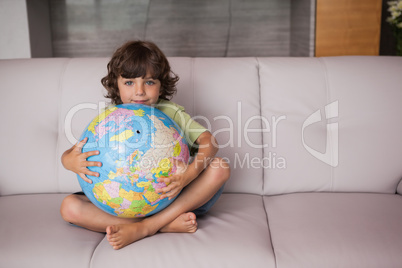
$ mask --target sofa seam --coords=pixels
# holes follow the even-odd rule
[[[272,237],[272,233],[270,227],[269,219],[268,215],[268,211],[266,208],[264,199],[265,195],[265,170],[266,169],[262,168],[262,192],[261,197],[262,203],[266,218],[266,222],[269,234],[269,240],[272,250],[274,256],[275,266],[276,267],[278,267],[277,263],[277,259],[275,249],[273,243]],[[263,116],[262,111],[262,97],[261,76],[261,65],[260,61],[258,57],[255,57],[257,64],[258,87],[259,99],[259,113],[261,117]],[[265,155],[265,147],[263,146],[261,150],[262,150],[262,157],[266,156]],[[263,145],[264,143],[264,136],[262,131],[261,133],[261,139]],[[262,128],[262,121],[261,123],[261,130]]]
[[[266,209],[264,197],[266,196],[264,195],[262,195],[262,201],[263,207],[266,217],[267,226],[269,234],[269,239],[271,246],[274,257],[275,263],[275,267],[278,267],[276,254],[274,246],[272,237],[272,233],[270,227],[268,212],[268,210]]]
[[[93,267],[93,262],[95,253],[99,246],[101,245],[102,241],[106,239],[106,236],[104,236],[94,248],[92,252],[89,260],[89,264],[88,266],[89,268]]]
[[[318,59],[320,63],[323,68],[323,73],[325,82],[326,98],[326,104],[324,105],[328,105],[330,103],[331,99],[330,89],[328,79],[328,75],[327,66],[325,63],[324,58],[318,58]],[[330,167],[330,192],[333,192],[334,190],[334,169],[331,165]],[[327,142],[329,142],[331,143],[329,147],[327,148],[332,148],[332,134],[330,131],[328,135],[331,136]],[[331,159],[331,163],[332,161],[334,159]],[[332,152],[330,155],[331,155],[332,158]]]
[[[59,96],[57,112],[58,116],[58,128],[56,140],[56,153],[55,151],[56,159],[56,165],[55,175],[57,179],[57,190],[60,194],[62,192],[61,190],[60,183],[59,170],[59,166],[57,162],[58,160],[57,158],[60,147],[60,138],[62,127],[61,113],[62,107],[62,93],[64,78],[67,68],[71,61],[71,57],[64,62],[61,70],[59,79],[58,84],[58,94]]]
[[[92,252],[89,260],[89,264],[88,266],[89,268],[93,267],[93,265],[94,257],[95,253],[100,245],[101,245],[102,241],[106,239],[106,235],[104,238],[99,241],[99,242],[94,248]]]
[[[260,62],[258,57],[255,57],[255,58],[257,65],[256,64],[257,69],[258,85],[259,103],[259,114],[262,119],[262,103],[261,96],[262,98],[261,85],[261,81],[260,66]],[[265,170],[266,169],[262,168],[262,188],[261,190],[263,196],[265,192]],[[265,150],[263,145],[262,147],[261,149],[262,153],[262,157],[264,158],[265,154]],[[261,132],[261,138],[262,144],[264,144],[264,136],[262,130]],[[260,120],[260,129],[262,129],[262,123]]]

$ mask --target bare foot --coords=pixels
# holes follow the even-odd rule
[[[113,248],[114,249],[119,249],[124,247],[149,235],[146,228],[145,229],[141,222],[135,222],[137,223],[128,224],[114,225],[106,227],[106,236],[108,241]]]
[[[186,212],[188,213],[184,213],[179,216],[172,222],[168,224],[159,230],[161,232],[185,233],[193,233],[197,230],[197,226],[196,215],[192,212]]]
[[[144,221],[141,221],[129,224],[124,224],[108,226],[106,230],[107,235],[106,236],[108,241],[113,248],[114,249],[120,249],[134,242],[151,235],[155,234],[156,232],[152,232],[147,228],[145,219]],[[184,213],[179,216],[172,222],[160,229],[160,232],[168,232],[189,233],[194,233],[197,229],[196,215],[192,212],[187,212],[189,213]]]

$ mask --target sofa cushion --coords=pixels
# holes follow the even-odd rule
[[[23,60],[0,60],[0,74],[2,98],[0,108],[1,119],[0,160],[1,183],[0,188],[0,196],[11,194],[52,192],[58,192],[57,165],[60,159],[55,157],[57,145],[58,122],[58,109],[60,97],[60,90],[59,85],[67,60],[63,59],[27,59]]]
[[[402,177],[401,161],[402,157],[402,126],[401,122],[402,110],[402,57],[334,57],[322,59],[326,71],[329,89],[332,98],[339,101],[339,166],[333,170],[333,184],[332,189],[339,192],[350,191],[386,193],[394,193],[397,186]]]
[[[59,187],[61,192],[74,192],[80,190],[79,184],[74,173],[66,170],[62,165],[60,160],[62,153],[76,143],[81,135],[84,129],[94,117],[98,115],[102,108],[109,104],[108,100],[104,96],[106,92],[100,81],[107,73],[106,66],[108,62],[108,58],[99,58],[85,59],[79,58],[77,59],[70,59],[61,78],[60,85],[60,90],[59,127],[57,153],[56,157],[57,161],[57,176]]]
[[[275,263],[266,216],[263,206],[263,201],[261,196],[245,194],[223,194],[206,216],[198,218],[198,229],[194,234],[160,233],[136,242],[117,251],[113,250],[105,238],[93,254],[92,266],[97,268],[120,267],[139,267],[143,268],[166,267],[208,267],[238,267],[242,268],[251,266],[256,267],[275,267]]]
[[[278,267],[400,267],[402,262],[401,250],[402,246],[402,196],[393,194],[349,193],[298,193],[277,196],[263,197],[268,217],[272,241]]]
[[[316,58],[259,58],[260,67],[261,91],[261,113],[268,123],[271,131],[263,134],[264,144],[268,145],[264,150],[265,165],[264,176],[264,194],[271,195],[286,193],[316,191],[331,190],[331,177],[332,167],[314,158],[304,147],[302,141],[302,131],[303,121],[307,119],[309,115],[324,107],[328,101],[326,93],[326,83],[322,66]],[[325,144],[325,124],[318,124],[312,128],[308,128],[305,136],[307,144],[315,149],[319,145]]]
[[[26,195],[4,196],[0,197],[0,209],[1,213],[0,220],[0,267],[47,267],[52,268],[89,267],[90,260],[93,252],[104,236],[103,234],[97,233],[80,228],[67,223],[62,219],[59,212],[61,203],[66,194],[38,194],[36,195]]]
[[[286,162],[285,169],[277,164],[264,170],[264,193],[270,195],[299,192],[322,191],[345,192],[367,192],[394,193],[399,181],[402,177],[401,161],[402,157],[402,124],[400,124],[402,111],[402,91],[400,86],[402,82],[402,59],[397,57],[360,57],[297,58],[260,58],[261,100],[262,116],[272,124],[271,132],[263,133],[264,144],[270,145],[264,151],[264,157],[277,163]]]
[[[194,106],[194,114],[198,116],[199,122],[210,128],[212,132],[216,137],[220,146],[218,156],[225,158],[229,163],[232,170],[230,179],[225,186],[225,192],[229,192],[262,194],[262,180],[263,168],[259,166],[253,166],[250,159],[258,160],[262,158],[262,141],[260,109],[260,96],[258,70],[258,64],[255,58],[196,58],[193,63],[192,74],[192,85],[194,92],[194,99],[184,106]]]

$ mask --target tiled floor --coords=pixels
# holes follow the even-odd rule
[[[102,56],[109,57],[117,47],[127,40],[136,39],[142,39],[154,41],[168,56],[188,56],[211,57],[238,56],[290,56],[290,32],[291,0],[132,0],[50,0],[53,47],[53,53],[55,57],[81,57]]]

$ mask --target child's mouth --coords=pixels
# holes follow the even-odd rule
[[[135,100],[132,102],[139,104],[144,104],[148,101],[144,100]]]

